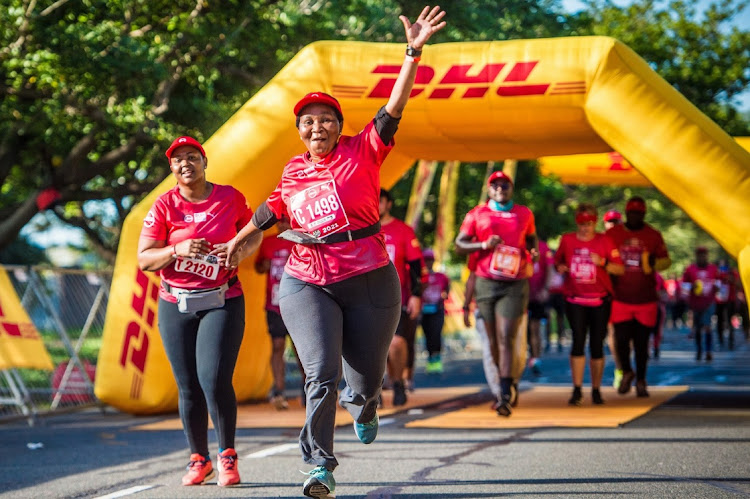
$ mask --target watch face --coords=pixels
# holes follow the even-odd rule
[[[406,56],[407,55],[411,57],[416,57],[421,55],[421,51],[417,50],[410,46],[407,46],[406,52]]]

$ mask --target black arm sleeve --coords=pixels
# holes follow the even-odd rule
[[[271,210],[265,202],[263,202],[254,213],[252,219],[253,224],[258,228],[264,231],[274,226],[278,220]]]
[[[384,106],[379,109],[379,110],[374,119],[375,128],[384,144],[389,144],[393,138],[400,122],[400,118],[391,117],[386,111]]]
[[[421,297],[422,293],[422,279],[421,281],[422,273],[422,265],[421,260],[417,259],[418,260],[408,261],[410,278],[411,290],[411,295],[414,296]]]

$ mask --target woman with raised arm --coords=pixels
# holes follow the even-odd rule
[[[353,416],[356,435],[365,445],[374,441],[378,430],[377,406],[389,347],[399,319],[401,296],[397,273],[389,259],[379,224],[380,166],[394,145],[393,138],[413,86],[422,49],[431,36],[445,26],[444,13],[439,7],[425,7],[413,25],[405,16],[401,16],[408,44],[404,61],[388,101],[359,134],[352,136],[342,135],[343,115],[339,101],[324,92],[307,93],[294,107],[297,130],[308,151],[288,161],[277,187],[228,247],[227,266],[237,265],[237,252],[253,251],[260,243],[262,231],[272,227],[284,213],[289,215],[293,227],[280,236],[296,241],[280,284],[279,303],[281,314],[295,345],[305,372],[306,420],[300,434],[300,447],[304,461],[314,466],[303,486],[303,494],[309,497],[324,497],[335,492],[335,481],[332,473],[338,464],[333,451],[335,416],[338,401]],[[346,385],[337,401],[338,382],[343,373]]]

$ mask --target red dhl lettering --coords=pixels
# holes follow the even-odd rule
[[[32,323],[18,323],[14,322],[0,321],[0,335],[4,333],[9,336],[28,339],[38,339],[41,338]],[[1,303],[0,306],[0,317],[5,317],[5,316]]]
[[[434,83],[436,72],[433,67],[426,65],[418,67],[414,85],[410,95],[412,97],[427,93],[427,99],[448,99],[455,95],[461,86],[465,87],[459,98],[464,99],[482,98],[487,95],[494,83],[507,68],[506,73],[493,93],[501,97],[512,97],[544,95],[549,91],[549,95],[582,94],[586,92],[585,81],[566,82],[526,83],[539,61],[521,61],[513,63],[492,63],[483,65],[478,71],[475,64],[457,64],[450,67],[436,83]],[[393,77],[383,77],[378,81],[367,96],[367,98],[389,98],[401,66],[395,65],[378,65],[372,70],[373,74],[393,75]],[[333,88],[334,95],[344,98],[358,98],[366,91],[366,87],[350,87],[338,85]],[[426,93],[430,84],[437,86]]]
[[[149,334],[148,329],[153,328],[155,321],[155,306],[158,295],[158,286],[150,280],[148,276],[139,269],[136,269],[135,288],[131,302],[131,309],[139,319],[130,321],[126,326],[124,339],[120,357],[120,363],[123,368],[130,364],[141,373],[145,372],[149,343]]]

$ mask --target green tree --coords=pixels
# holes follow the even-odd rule
[[[122,222],[132,207],[169,174],[163,151],[172,137],[188,133],[204,141],[304,46],[319,39],[378,41],[403,41],[403,29],[397,15],[403,12],[412,17],[423,7],[423,2],[382,0],[355,0],[351,2],[301,2],[266,0],[208,2],[123,0],[55,2],[44,8],[32,0],[9,0],[0,14],[0,248],[7,246],[39,210],[39,193],[59,194],[59,203],[50,205],[61,221],[83,229],[97,250],[108,262],[114,260]],[[558,16],[557,0],[512,0],[500,6],[487,0],[468,3],[452,0],[447,7],[454,21],[434,42],[560,35],[565,29]],[[106,200],[115,210],[103,210],[91,200]]]
[[[589,0],[587,9],[576,16],[572,22],[574,33],[582,35],[604,35],[614,37],[626,44],[641,56],[665,79],[698,108],[717,123],[730,135],[737,136],[750,134],[750,122],[737,110],[738,96],[745,91],[750,83],[750,32],[747,26],[741,28],[732,23],[748,6],[747,0],[719,0],[709,6],[701,16],[697,13],[695,5],[681,0],[671,0],[666,5],[652,0],[636,0],[623,8],[607,0]]]

